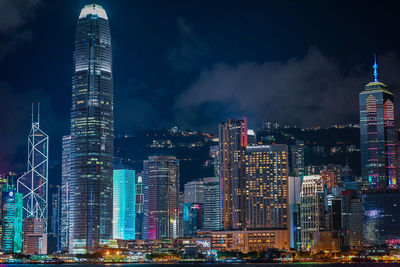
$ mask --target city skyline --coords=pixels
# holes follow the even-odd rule
[[[221,15],[229,24],[218,18],[218,10],[228,3],[222,1],[210,7],[208,18],[202,16],[206,10],[190,0],[186,3],[170,2],[168,14],[161,12],[165,4],[157,1],[150,5],[129,1],[97,1],[111,12],[112,21],[111,25],[117,40],[115,72],[118,77],[116,88],[116,133],[131,133],[137,129],[168,128],[175,125],[217,133],[215,124],[230,117],[248,117],[250,127],[255,128],[265,119],[307,126],[321,126],[331,123],[357,122],[358,109],[341,101],[333,106],[325,100],[330,97],[355,101],[364,84],[370,81],[372,55],[377,52],[381,76],[394,91],[400,83],[394,70],[400,65],[396,44],[398,40],[387,23],[397,23],[397,19],[392,12],[398,4],[389,1],[384,5],[375,6],[373,2],[365,2],[366,13],[357,11],[355,4],[341,2],[337,5],[324,4],[313,1],[301,4],[289,1],[270,3],[255,2],[247,5],[243,2],[233,3],[227,13]],[[61,138],[68,130],[68,110],[70,106],[69,80],[72,74],[71,69],[73,45],[74,23],[80,8],[90,1],[77,1],[72,3],[35,1],[26,6],[3,0],[7,3],[1,11],[14,10],[22,19],[4,24],[3,35],[19,44],[10,49],[0,51],[0,66],[5,78],[0,80],[0,87],[4,93],[3,114],[13,113],[13,120],[3,115],[0,122],[5,126],[1,134],[10,141],[1,145],[6,149],[0,152],[0,170],[10,167],[21,169],[20,162],[26,150],[22,141],[31,102],[42,102],[43,126],[53,141],[51,145],[52,165],[59,163]],[[326,18],[321,20],[318,12],[306,13],[313,9],[322,13],[328,8],[335,10],[341,5],[346,5],[348,12],[354,11],[352,30],[338,31],[344,24],[335,18],[330,18],[338,23],[338,29],[331,27]],[[227,75],[233,77],[229,102],[238,104],[233,106],[223,101],[221,95],[227,92],[223,82]],[[24,79],[16,78],[18,57],[23,57]],[[315,97],[315,101],[297,101],[296,95],[307,93]],[[51,74],[45,82],[33,65],[40,63],[44,72]],[[381,33],[381,38],[365,41],[366,32]],[[321,32],[312,22],[319,21],[330,31]],[[325,79],[307,83],[306,77],[315,77],[315,72]],[[240,14],[246,23],[238,24],[230,14]],[[283,30],[270,28],[271,21],[281,22]],[[298,9],[309,15],[305,21],[295,15]],[[248,104],[250,98],[261,92],[266,96]],[[129,9],[133,14],[124,25],[122,18]],[[240,84],[246,84],[249,97],[242,97],[244,92]],[[55,73],[52,65],[62,66],[63,72]],[[244,37],[239,40],[234,33],[238,28]],[[283,85],[286,80],[292,80],[296,85]],[[206,92],[202,98],[196,95],[197,90]],[[379,18],[384,12],[387,18],[383,20],[369,18]],[[42,57],[38,58],[38,52],[43,44]],[[153,21],[149,15],[154,13],[159,15]],[[194,106],[197,110],[188,110],[186,105]],[[281,109],[285,104],[290,108],[286,112]],[[282,96],[288,94],[293,96],[282,100]],[[221,32],[227,35],[225,39],[220,39]],[[348,49],[355,52],[348,58]],[[214,23],[214,30],[206,31]],[[32,37],[24,41],[24,34]],[[300,35],[302,42],[294,42]],[[57,15],[57,10],[63,10],[62,14]],[[296,69],[305,69],[300,74]],[[123,34],[122,28],[130,34]],[[275,95],[280,91],[285,93],[281,95]],[[268,111],[262,107],[272,107]],[[304,25],[297,29],[296,24]],[[338,14],[345,12],[339,9]],[[50,26],[47,19],[52,21]]]
[[[79,0],[80,7],[74,18],[75,24],[70,66],[69,97],[63,97],[63,92],[37,91],[33,85],[30,94],[14,92],[22,102],[10,101],[16,109],[28,98],[39,103],[32,103],[31,130],[25,138],[28,149],[26,160],[19,160],[19,148],[18,134],[7,136],[14,128],[6,123],[0,141],[7,143],[0,155],[0,263],[58,263],[187,262],[269,262],[340,263],[363,262],[400,262],[400,189],[398,185],[400,169],[400,128],[396,128],[396,97],[400,82],[395,72],[400,68],[400,53],[387,50],[374,53],[367,72],[363,66],[371,50],[380,48],[380,42],[372,42],[349,59],[338,53],[343,47],[337,36],[364,36],[362,28],[350,35],[352,25],[342,33],[338,19],[329,36],[321,34],[322,46],[304,45],[316,38],[305,33],[298,47],[308,48],[291,55],[283,52],[294,44],[278,41],[291,40],[290,31],[282,33],[277,29],[287,27],[297,34],[302,34],[290,23],[299,21],[299,28],[318,18],[321,29],[328,26],[326,18],[295,16],[311,3],[315,11],[338,6],[312,0],[304,6],[293,0],[284,0],[268,3],[255,1],[245,5],[240,1],[231,5],[214,4],[208,17],[199,16],[201,9],[196,3],[171,2],[171,16],[157,16],[156,10],[165,4],[158,1],[151,25],[144,25],[143,13],[130,8],[147,8],[146,4],[121,0],[118,5],[106,0],[95,2]],[[24,28],[41,19],[39,14],[66,5],[42,0],[0,0],[0,18],[2,7],[19,15],[21,21],[9,20],[10,26],[0,19],[0,34],[24,34]],[[30,44],[17,37],[3,40],[0,35],[0,67],[21,46]],[[259,47],[250,54],[240,47],[249,49],[264,42],[263,30],[279,33],[265,48],[279,42],[282,53],[271,57]],[[128,51],[123,48],[125,43],[133,40],[155,51],[142,66],[134,46]],[[153,62],[159,48],[164,47],[163,58],[165,66],[150,64],[157,76],[145,77],[147,64]],[[58,76],[69,63],[61,63],[46,73],[49,81]],[[244,33],[240,37],[218,42],[218,31]],[[37,66],[45,66],[47,40],[40,40],[42,54]],[[213,16],[218,7],[224,7],[225,25]],[[178,45],[173,48],[170,34],[173,24],[178,33]],[[294,12],[289,19],[269,14],[269,8],[280,10],[282,15]],[[149,30],[160,22],[165,22],[165,33]],[[131,33],[140,28],[146,40],[132,38]],[[60,55],[67,51],[67,45],[60,40],[58,47]],[[271,19],[283,22],[273,30],[268,23]],[[241,6],[246,16],[231,19]],[[13,118],[23,123],[24,107]],[[216,54],[214,40],[227,49]],[[358,6],[337,1],[348,8],[342,15]],[[69,121],[59,116],[69,109]],[[60,28],[61,35],[56,31],[53,37],[69,35]],[[243,40],[249,35],[260,42]],[[364,13],[376,6],[370,2]],[[157,90],[157,84],[163,83],[165,88]],[[356,14],[360,23],[365,15]],[[197,6],[199,13],[187,9]],[[5,98],[10,98],[9,91],[4,91]],[[234,24],[242,20],[251,24]],[[28,165],[24,172],[19,164]],[[123,4],[126,10],[116,12]],[[45,19],[54,19],[52,12]],[[309,28],[311,34],[319,28]]]

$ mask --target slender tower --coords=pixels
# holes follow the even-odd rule
[[[374,72],[374,81],[367,84],[364,91],[359,94],[360,112],[360,130],[361,152],[361,163],[363,183],[364,190],[384,190],[397,188],[396,163],[396,134],[394,122],[394,96],[387,86],[378,80],[378,66],[375,56],[375,61],[373,66]]]
[[[112,238],[112,214],[113,200],[112,196],[113,184],[113,139],[114,133],[112,56],[111,39],[108,18],[104,8],[98,5],[93,4],[84,6],[79,16],[75,39],[75,49],[73,55],[74,65],[72,83],[71,134],[71,175],[69,183],[70,191],[69,217],[70,221],[69,247],[71,253],[90,253],[97,249],[101,240]]]
[[[227,121],[220,124],[219,128],[220,162],[220,178],[222,183],[223,213],[223,228],[226,230],[245,230],[245,176],[245,151],[247,144],[247,119],[245,118],[240,120],[228,119]]]
[[[40,109],[39,103],[38,108],[38,114],[37,121],[34,121],[34,115],[33,104],[32,107],[32,125],[30,133],[28,137],[28,169],[26,173],[17,180],[17,191],[23,195],[23,216],[24,220],[28,218],[33,218],[41,220],[44,225],[44,233],[47,233],[48,209],[48,145],[49,139],[47,134],[41,130],[39,122],[40,115],[39,111]]]

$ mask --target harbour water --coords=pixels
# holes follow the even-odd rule
[[[392,266],[400,266],[400,263],[355,263],[351,264],[329,263],[292,263],[288,264],[270,263],[238,263],[234,264],[228,263],[181,263],[177,264],[165,264],[169,267],[195,267],[208,267],[215,266],[228,267],[233,266],[235,267],[243,265],[247,267],[273,266],[278,266],[303,267],[308,266],[317,267],[321,266],[322,267],[338,266],[342,265],[351,266],[364,267],[362,266],[374,267],[383,266],[387,267]],[[35,267],[63,266],[64,267],[84,267],[88,266],[105,267],[115,266],[128,267],[135,267],[140,266],[145,267],[160,267],[161,264],[148,263],[138,264],[117,264],[113,263],[105,264],[80,264],[75,264],[13,264],[0,264],[0,267],[4,266],[11,267],[15,266],[16,267],[20,266]]]

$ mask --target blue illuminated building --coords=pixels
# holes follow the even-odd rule
[[[113,193],[113,238],[117,239],[130,240],[135,239],[135,217],[136,197],[136,182],[135,171],[130,169],[122,168],[114,170]]]
[[[184,235],[186,237],[192,236],[196,236],[197,229],[198,230],[203,228],[203,204],[195,203],[184,203],[183,208],[184,209],[183,213],[183,217]]]
[[[12,186],[9,186],[8,182],[3,186],[2,197],[2,252],[7,253],[22,253],[22,236],[23,232],[22,227],[22,217],[23,219],[22,210],[22,203],[23,197],[21,193],[17,193],[16,189]]]

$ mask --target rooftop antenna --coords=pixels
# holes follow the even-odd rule
[[[377,68],[378,70],[378,66],[376,58],[376,52],[374,55],[374,63],[373,67],[374,71],[374,81],[377,82],[378,82],[378,73]]]
[[[34,104],[32,101],[32,115],[31,113],[32,119],[32,123],[33,125],[34,115]]]

